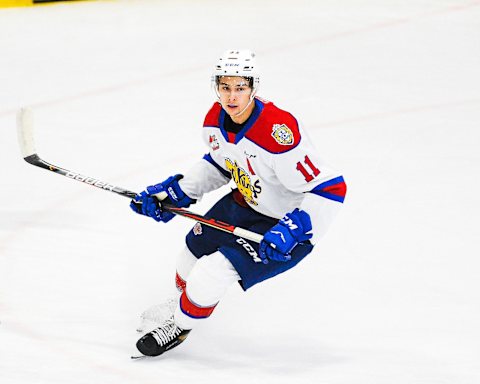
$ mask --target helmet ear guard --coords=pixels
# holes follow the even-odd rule
[[[229,76],[234,77],[238,76],[248,79],[249,86],[252,90],[250,97],[251,101],[256,96],[260,81],[256,63],[255,54],[249,50],[229,50],[224,52],[222,56],[218,60],[211,78],[211,83],[217,98],[220,98],[218,91],[219,78],[223,76]]]

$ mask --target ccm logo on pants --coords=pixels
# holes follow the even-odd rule
[[[253,258],[254,262],[259,263],[263,262],[262,261],[255,250],[247,241],[242,238],[239,238],[235,241],[239,244],[243,246],[243,247],[252,258]]]

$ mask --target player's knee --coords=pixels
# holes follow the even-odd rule
[[[212,305],[217,303],[229,287],[240,279],[239,275],[231,263],[221,252],[216,252],[211,255],[206,256],[197,261],[188,278],[186,286],[188,296],[194,301],[202,305]]]

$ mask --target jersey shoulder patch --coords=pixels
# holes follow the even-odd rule
[[[259,117],[252,127],[244,136],[248,139],[269,152],[277,154],[287,152],[296,147],[301,142],[301,136],[298,123],[295,117],[290,113],[280,109],[270,102],[263,104],[263,109]]]
[[[205,117],[203,127],[215,127],[219,128],[220,126],[220,113],[222,108],[220,104],[221,103],[216,102],[211,108]]]

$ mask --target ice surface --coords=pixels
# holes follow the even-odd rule
[[[195,383],[472,384],[480,383],[480,272],[478,178],[480,171],[480,1],[455,0],[389,1],[244,0],[240,3],[213,1],[143,1],[89,2],[0,10],[0,383]],[[228,48],[249,48],[256,51],[263,71],[260,95],[291,111],[307,126],[323,157],[343,171],[350,189],[343,211],[316,252],[296,268],[245,293],[233,287],[208,322],[196,329],[182,346],[161,358],[132,362],[138,316],[146,307],[159,302],[172,288],[174,259],[192,222],[180,218],[162,226],[130,212],[127,199],[60,177],[23,162],[16,140],[15,112],[24,105],[34,109],[37,151],[47,161],[135,191],[184,170],[206,151],[200,140],[200,126],[213,98],[209,82],[214,59]],[[204,212],[225,190],[207,196],[194,210]]]

